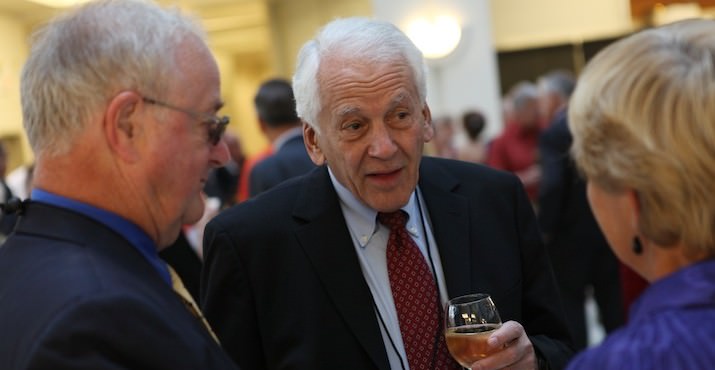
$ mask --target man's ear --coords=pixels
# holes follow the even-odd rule
[[[137,146],[137,135],[140,131],[138,107],[142,102],[141,98],[137,93],[129,91],[122,91],[110,100],[106,109],[103,122],[105,137],[111,150],[121,159],[128,162],[136,162],[139,158],[139,152]]]
[[[307,151],[311,159],[315,164],[319,166],[323,165],[327,161],[320,147],[318,140],[319,135],[311,125],[304,121],[303,122],[303,132],[304,142]]]
[[[435,133],[433,123],[432,125],[431,112],[429,107],[426,102],[421,112],[423,117],[423,138],[424,142],[429,142],[433,138]]]

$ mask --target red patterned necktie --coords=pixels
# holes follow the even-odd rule
[[[423,255],[405,228],[408,215],[402,210],[389,213],[378,213],[378,221],[389,228],[390,232],[386,250],[388,274],[410,370],[459,369],[459,365],[449,355],[443,333],[441,329],[442,311],[439,295],[432,272],[429,268]]]

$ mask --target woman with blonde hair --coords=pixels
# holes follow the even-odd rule
[[[572,153],[579,168],[588,180],[588,199],[600,226],[617,257],[649,281],[651,285],[632,306],[627,325],[610,335],[600,346],[582,353],[571,362],[569,369],[711,369],[715,364],[715,210],[715,55],[715,22],[707,20],[690,20],[636,33],[607,47],[589,63],[579,81],[569,107],[570,128],[574,137]]]

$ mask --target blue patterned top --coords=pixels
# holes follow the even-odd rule
[[[577,355],[568,366],[567,370],[599,369],[619,370],[696,369],[715,369],[715,260],[707,260],[684,268],[653,283],[632,306],[628,324],[608,336],[601,345]]]

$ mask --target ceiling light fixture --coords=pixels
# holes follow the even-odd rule
[[[458,21],[453,17],[445,15],[440,15],[435,17],[425,18],[427,17],[418,18],[409,23],[407,27],[407,35],[423,53],[426,59],[440,59],[445,57],[455,50],[459,43],[461,38],[461,27]]]

